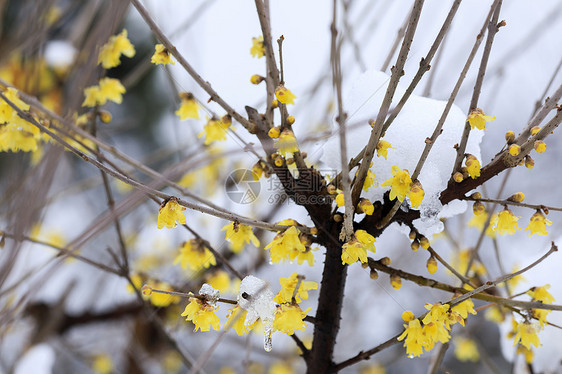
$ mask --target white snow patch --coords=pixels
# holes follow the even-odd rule
[[[32,373],[37,374],[51,374],[55,360],[55,351],[47,344],[43,343],[30,348],[18,362],[15,367],[14,374],[21,374]]]
[[[215,289],[210,285],[206,283],[205,284],[204,283],[199,291],[199,295],[204,296],[205,296],[206,300],[207,303],[214,306],[220,297],[220,291],[216,289]]]
[[[264,349],[271,352],[272,346],[271,336],[273,331],[273,323],[276,310],[276,306],[273,301],[274,295],[265,281],[256,277],[249,275],[244,278],[241,282],[238,298],[238,303],[242,309],[247,310],[247,315],[244,323],[247,327],[252,324],[260,317],[264,327]]]
[[[388,150],[387,160],[375,156],[371,170],[375,173],[377,184],[362,195],[372,201],[382,201],[384,193],[390,188],[378,186],[391,177],[391,167],[395,165],[412,173],[416,166],[425,146],[425,139],[431,136],[446,106],[446,102],[415,95],[412,95],[387,131],[383,139],[391,143],[393,148]],[[444,123],[441,134],[435,142],[418,178],[425,190],[425,197],[419,208],[422,217],[414,222],[419,231],[430,238],[432,234],[442,231],[443,227],[440,220],[443,207],[439,200],[439,195],[446,187],[450,177],[457,151],[452,147],[460,141],[467,115],[457,106],[453,104]],[[349,114],[348,125],[359,124],[347,130],[347,139],[348,159],[355,156],[366,144],[372,131],[367,121],[376,117],[387,88],[390,77],[383,72],[371,70],[364,73],[354,84],[344,103],[345,110]],[[321,159],[327,168],[341,170],[339,136],[332,136],[322,147]],[[479,145],[485,131],[475,130],[471,132],[466,151],[481,160]],[[452,205],[446,213],[453,215],[467,208],[459,205]],[[391,110],[404,93],[404,89],[398,85]],[[357,169],[353,169],[351,173],[352,177]],[[338,133],[334,124],[334,134]],[[409,204],[404,202],[403,208]]]

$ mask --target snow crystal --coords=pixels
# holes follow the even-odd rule
[[[391,143],[393,148],[388,150],[387,161],[382,157],[375,156],[371,170],[375,173],[377,184],[361,195],[373,201],[382,201],[384,193],[388,191],[390,187],[379,187],[380,184],[391,177],[391,166],[396,165],[413,173],[425,146],[425,139],[431,136],[445,107],[446,102],[415,95],[411,95],[408,101],[387,131],[383,139]],[[443,207],[439,200],[439,195],[447,186],[456,156],[456,150],[452,147],[460,141],[467,115],[457,106],[453,104],[443,126],[443,131],[435,142],[418,178],[424,189],[426,195],[419,208],[421,218],[415,221],[416,228],[424,235],[430,238],[433,234],[443,230],[441,221]],[[385,73],[378,71],[366,71],[354,84],[344,103],[345,109],[349,116],[348,121],[347,142],[348,158],[354,157],[366,144],[371,132],[368,120],[375,118],[386,91],[390,77]],[[322,167],[341,170],[339,136],[333,135],[317,152],[321,152]],[[475,130],[471,132],[466,151],[481,160],[479,147],[484,131]],[[450,206],[447,214],[455,214],[466,209],[466,204]],[[398,85],[390,111],[404,93],[404,89]],[[358,169],[353,169],[350,173],[352,177]],[[334,124],[334,135],[338,133]],[[408,206],[405,201],[403,207]]]
[[[276,310],[276,306],[273,300],[274,295],[265,281],[256,277],[249,275],[244,278],[241,282],[238,297],[238,303],[242,309],[247,310],[247,315],[244,323],[247,327],[252,324],[260,317],[264,327],[264,349],[271,352],[272,346],[271,336],[273,331],[273,323]]]
[[[219,290],[215,289],[210,285],[206,283],[205,284],[204,283],[199,291],[199,295],[204,296],[206,297],[206,301],[207,303],[212,305],[216,304],[216,303],[220,297],[220,293]]]

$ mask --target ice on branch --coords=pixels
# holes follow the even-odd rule
[[[375,184],[361,196],[373,202],[381,200],[389,188],[379,186],[385,181],[393,177],[391,173],[394,164],[402,170],[414,171],[426,144],[425,140],[432,135],[447,102],[414,95],[411,96],[381,139],[393,145],[391,150],[385,157],[375,157],[371,169],[376,177]],[[442,132],[436,140],[418,178],[426,195],[419,207],[421,218],[414,222],[417,229],[427,237],[442,230],[441,218],[463,213],[466,209],[466,202],[456,202],[454,207],[443,208],[438,196],[447,186],[456,156],[454,145],[460,141],[465,124],[467,114],[457,106],[453,105],[445,121]],[[355,157],[367,143],[372,129],[368,119],[375,119],[387,89],[390,78],[387,74],[377,71],[367,71],[355,81],[350,92],[344,99],[345,110],[349,115],[347,121],[347,142],[348,158]],[[321,161],[326,168],[341,170],[340,148],[337,125],[333,123],[334,135],[316,151],[313,158]],[[472,131],[465,151],[481,161],[479,147],[484,131]],[[398,86],[389,112],[390,114],[405,92],[403,87]],[[408,209],[413,206],[408,196],[402,204],[402,209]],[[349,171],[352,177],[356,172],[356,168]]]
[[[266,282],[256,277],[249,275],[244,278],[241,282],[238,297],[238,303],[242,309],[247,310],[246,318],[244,322],[244,326],[250,326],[256,322],[258,318],[262,321],[264,328],[264,349],[269,352],[272,348],[272,338],[273,326],[276,310],[276,306],[273,300],[274,295]]]

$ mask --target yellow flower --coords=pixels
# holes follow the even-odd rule
[[[367,250],[375,252],[375,247],[373,243],[375,242],[375,238],[363,230],[357,230],[355,233],[355,237],[348,242],[343,245],[342,250],[342,264],[351,264],[359,260],[363,263],[367,263]]]
[[[192,94],[188,92],[183,92],[185,93],[180,93],[181,103],[180,108],[174,113],[182,120],[191,119],[200,119],[198,111],[199,109],[199,105]]]
[[[540,301],[547,304],[551,304],[554,303],[555,299],[547,290],[551,287],[549,283],[544,286],[540,287],[534,287],[529,291],[526,293],[529,295],[534,299],[532,300]]]
[[[520,229],[517,224],[517,220],[520,218],[513,215],[512,211],[508,209],[504,209],[504,210],[498,213],[498,218],[495,229],[499,235],[507,234],[511,235],[515,233],[516,231]]]
[[[164,45],[160,44],[156,44],[155,47],[155,52],[151,58],[151,63],[152,63],[156,65],[160,64],[164,65],[169,64],[175,65],[175,62],[172,60],[170,52]]]
[[[237,222],[231,222],[223,227],[221,231],[226,230],[225,236],[225,240],[229,241],[233,252],[238,253],[244,248],[245,244],[252,242],[253,246],[260,247],[260,242],[253,232],[252,227],[247,225],[241,224]]]
[[[127,31],[125,28],[120,34],[111,36],[109,40],[101,49],[98,58],[98,64],[102,64],[103,68],[108,69],[118,66],[121,63],[120,58],[122,54],[130,58],[135,55],[135,48],[129,40],[127,36]]]
[[[175,304],[180,302],[181,300],[180,296],[161,293],[155,292],[150,293],[150,300],[151,304],[157,307],[166,307],[171,304]],[[172,287],[168,283],[164,282],[157,282],[152,288],[167,291],[173,291]]]
[[[378,363],[373,363],[368,366],[362,368],[359,372],[359,374],[386,374],[386,372],[385,367]]]
[[[208,278],[206,283],[210,285],[215,289],[222,293],[226,293],[229,289],[231,284],[230,279],[227,273],[223,270],[217,270]]]
[[[208,123],[204,125],[204,131],[197,136],[200,138],[205,134],[205,139],[204,144],[207,145],[214,141],[222,141],[226,140],[227,131],[232,123],[228,116],[226,116],[219,120],[217,119],[208,119]]]
[[[257,319],[252,325],[245,325],[246,315],[247,315],[247,311],[243,309],[237,304],[233,309],[229,309],[229,313],[227,317],[228,319],[225,325],[225,329],[233,328],[239,336],[241,336],[249,332],[257,325],[258,321]]]
[[[252,40],[252,46],[250,50],[251,55],[254,57],[260,58],[264,56],[265,54],[265,47],[263,41],[264,41],[263,36],[258,36],[260,37],[253,37]]]
[[[516,354],[520,354],[524,355],[526,363],[531,364],[533,363],[534,355],[532,350],[525,347],[521,345],[518,345],[516,350]]]
[[[411,186],[408,195],[409,198],[413,208],[418,208],[421,203],[422,202],[425,195],[425,193],[420,182],[417,179]]]
[[[181,315],[186,317],[186,321],[192,321],[195,325],[194,331],[210,331],[211,327],[217,331],[220,329],[220,322],[218,317],[215,313],[219,306],[211,305],[206,302],[199,299],[191,297],[189,299],[190,303],[186,307],[184,311]]]
[[[277,362],[273,364],[272,364],[269,369],[268,374],[295,374],[295,372],[291,365],[287,362]]]
[[[265,247],[265,249],[270,251],[271,260],[274,264],[286,259],[293,260],[296,258],[299,252],[305,252],[308,250],[299,238],[300,232],[296,227],[292,226],[291,227],[282,232],[278,233],[274,238],[272,242]]]
[[[468,223],[468,227],[475,227],[482,231],[487,220],[489,214],[485,213],[483,214],[474,215],[472,219]],[[494,213],[492,217],[486,230],[486,235],[492,238],[495,238],[496,234],[494,230],[494,227],[498,219],[498,214]]]
[[[497,117],[488,116],[484,115],[483,110],[479,108],[475,108],[469,115],[467,119],[472,129],[476,128],[480,130],[486,130],[486,122],[494,121]]]
[[[404,340],[404,347],[406,347],[406,352],[409,357],[415,357],[420,356],[423,352],[423,347],[426,341],[420,321],[416,319],[412,312],[407,311],[402,314],[402,319],[408,324],[404,324],[405,331],[396,339],[400,341]]]
[[[81,106],[93,107],[99,105],[104,105],[109,100],[119,104],[122,102],[122,94],[126,92],[125,88],[118,79],[110,78],[102,78],[97,86],[93,86],[87,87],[84,91],[85,99]]]
[[[293,294],[295,294],[295,299],[297,303],[301,302],[308,299],[308,291],[311,290],[318,289],[318,283],[313,281],[309,281],[299,280],[298,274],[295,271],[290,277],[286,278],[280,278],[280,283],[282,288],[280,292],[277,294],[273,300],[278,303],[288,303],[292,302]],[[299,289],[295,292],[296,285],[299,284]]]
[[[480,162],[476,158],[476,157],[472,155],[468,155],[465,161],[466,168],[468,173],[472,179],[475,179],[480,176],[481,166]]]
[[[541,327],[542,328],[544,328],[545,324],[547,324],[547,316],[551,311],[552,310],[538,309],[531,309],[531,312],[532,316],[538,320]]]
[[[293,132],[291,130],[285,129],[279,136],[278,141],[274,143],[274,147],[276,148],[279,153],[285,156],[289,153],[294,153],[299,151],[298,144]]]
[[[363,187],[363,191],[367,192],[370,186],[375,186],[375,174],[369,169],[368,169],[366,177],[362,189]]]
[[[480,358],[477,346],[474,340],[459,336],[454,339],[455,348],[454,352],[455,356],[459,361],[464,362],[468,361],[477,362]]]
[[[143,280],[141,276],[138,274],[132,274],[131,277],[132,285],[128,283],[126,287],[127,291],[130,293],[134,293],[136,289],[137,290],[140,290],[143,284]]]
[[[538,332],[540,329],[539,325],[528,322],[520,322],[522,323],[517,323],[516,332],[514,339],[514,346],[519,343],[529,349],[532,344],[536,347],[541,347],[540,341],[538,337]]]
[[[274,329],[288,334],[293,335],[296,330],[304,330],[307,325],[303,320],[307,314],[312,308],[309,308],[303,312],[298,305],[286,304],[282,304],[277,307],[275,315],[274,324],[273,323]]]
[[[472,301],[473,300],[467,299],[456,305],[451,308],[452,311],[459,314],[463,319],[467,318],[469,313],[475,315],[477,314],[475,310],[474,309],[474,305]]]
[[[109,374],[113,372],[114,372],[114,365],[112,360],[110,356],[106,354],[100,354],[95,356],[92,365],[92,369],[95,373],[100,374]]]
[[[17,112],[7,101],[1,100],[0,103],[0,123],[4,123],[13,124],[21,126],[29,126],[34,128],[34,126],[29,125],[26,120],[22,119]],[[15,88],[9,87],[3,93],[6,98],[10,101],[17,107],[23,111],[28,111],[30,108],[30,106],[19,98],[18,92]],[[39,130],[34,131],[39,133]]]
[[[376,152],[378,157],[382,156],[386,161],[388,153],[388,148],[393,149],[393,148],[390,143],[384,140],[379,140],[379,141],[376,146]]]
[[[525,231],[529,230],[530,232],[529,236],[532,236],[533,234],[542,235],[546,236],[548,234],[546,229],[546,225],[551,226],[552,222],[546,218],[542,212],[538,211],[533,214],[528,225],[525,229]]]
[[[432,349],[435,342],[446,343],[450,338],[449,332],[451,323],[449,317],[449,305],[440,303],[432,304],[427,303],[425,306],[429,311],[423,319],[422,321],[424,325],[423,330],[425,335],[428,339],[424,347],[428,350]]]
[[[380,185],[382,187],[389,186],[391,187],[390,196],[389,195],[390,200],[394,200],[396,197],[401,202],[404,200],[405,196],[409,193],[412,182],[408,170],[404,169],[405,170],[400,169],[398,166],[394,165],[391,169],[391,174],[394,176],[387,180]]]
[[[282,85],[281,85],[276,88],[275,93],[277,99],[280,103],[287,104],[294,104],[294,100],[296,97],[291,91],[286,88]]]
[[[10,123],[0,127],[0,152],[10,151],[13,152],[19,152],[20,150],[24,152],[36,151],[38,148],[38,144],[36,138],[29,132],[28,132],[17,125]]]
[[[186,218],[183,212],[186,208],[178,204],[177,199],[173,197],[168,200],[163,201],[159,209],[157,224],[157,228],[161,229],[165,226],[168,228],[174,228],[176,225],[175,220],[181,224],[186,224]]]
[[[179,253],[172,264],[180,263],[183,269],[189,267],[191,270],[196,271],[216,265],[216,259],[212,252],[198,239],[192,239],[183,243]]]

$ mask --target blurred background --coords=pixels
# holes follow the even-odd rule
[[[271,264],[265,248],[274,233],[254,230],[262,245],[248,247],[235,254],[220,229],[229,222],[191,210],[185,211],[190,229],[157,230],[158,203],[114,178],[103,178],[99,170],[52,142],[43,142],[35,152],[0,152],[0,231],[4,233],[0,255],[0,373],[38,373],[111,372],[122,373],[189,373],[177,349],[194,362],[214,344],[220,332],[193,332],[193,325],[179,316],[188,301],[168,295],[142,304],[125,277],[103,268],[116,269],[116,253],[126,247],[131,277],[158,288],[196,293],[204,282],[211,282],[226,298],[235,299],[238,291],[236,278],[220,262],[207,270],[193,271],[173,264],[182,243],[200,235],[244,274],[253,274],[269,282],[275,294],[280,288],[279,279],[296,272],[320,283],[323,249],[315,251],[315,265]],[[235,182],[227,177],[235,169],[250,169],[259,159],[248,150],[253,146],[260,153],[259,142],[240,125],[222,142],[205,145],[199,137],[208,116],[225,114],[179,65],[155,65],[150,62],[157,40],[129,1],[0,0],[0,83],[12,85],[69,121],[92,110],[82,106],[84,89],[105,76],[119,79],[127,89],[121,104],[108,103],[101,108],[112,114],[110,123],[85,124],[82,128],[138,163],[128,162],[111,150],[103,150],[107,160],[143,183],[176,196],[180,193],[139,168],[142,163],[216,205],[236,213],[271,223],[291,217],[310,227],[311,221],[303,209],[284,199],[277,180],[261,178],[258,199],[243,205],[226,194]],[[503,148],[505,131],[522,131],[539,104],[562,83],[560,42],[562,7],[561,2],[516,0],[503,3],[500,18],[508,24],[496,34],[479,104],[487,114],[495,116],[481,143],[481,162],[484,166]],[[196,71],[237,111],[245,115],[245,106],[265,110],[265,86],[250,84],[252,74],[265,75],[265,61],[251,57],[252,38],[262,35],[254,3],[219,0],[143,1],[152,17]],[[298,97],[291,111],[297,120],[293,127],[300,146],[320,168],[327,167],[313,157],[333,137],[336,127],[330,61],[332,5],[325,1],[270,1],[272,38],[284,37],[283,60],[286,85]],[[336,347],[336,362],[378,345],[402,330],[402,311],[424,312],[424,303],[447,300],[451,295],[404,281],[400,291],[393,290],[385,274],[371,281],[368,270],[355,264],[349,268],[341,327]],[[373,70],[389,72],[396,57],[395,45],[411,9],[413,1],[351,0],[339,2],[344,103],[363,72]],[[493,1],[464,1],[460,7],[442,47],[414,93],[438,100],[447,100]],[[240,337],[230,330],[212,353],[202,372],[300,373],[306,369],[292,339],[276,332],[273,352],[264,352],[260,333]],[[510,318],[499,324],[488,321],[482,311],[457,333],[477,341],[481,358],[468,363],[455,354],[454,338],[442,367],[453,373],[526,372],[530,369],[505,335],[511,328]],[[536,156],[534,169],[513,168],[500,196],[503,174],[487,182],[482,195],[502,199],[522,190],[530,203],[561,207],[559,135],[547,138],[548,151]],[[551,210],[549,237],[529,237],[522,231],[512,236],[484,239],[479,254],[492,280],[502,274],[496,262],[497,252],[506,271],[526,266],[539,257],[560,237],[560,213]],[[400,85],[407,86],[427,52],[451,6],[452,1],[428,0],[425,4]],[[425,254],[411,252],[409,239],[396,224],[378,238],[376,258],[389,256],[397,268],[427,276]],[[467,212],[447,219],[444,233],[433,238],[433,247],[450,262],[476,243],[480,230],[467,226],[472,214],[469,204]],[[425,353],[421,358],[407,361],[403,347],[397,345],[343,372],[425,373],[434,352]],[[536,372],[561,372],[562,332],[549,325],[540,335],[543,347],[534,350]],[[550,282],[552,295],[562,301],[558,254],[531,270],[512,290],[515,294]],[[120,66],[107,70],[98,65],[99,48],[125,28],[136,52],[132,58],[122,57]],[[204,106],[199,120],[180,121],[174,113],[180,105],[179,92],[191,92]],[[481,53],[481,48],[455,102],[467,115]],[[455,278],[442,268],[432,277],[454,285]],[[314,312],[318,291],[310,291],[310,298],[302,304]],[[533,210],[512,208],[526,223]],[[310,325],[298,337],[310,343],[313,329]],[[71,249],[83,259],[69,258],[60,249]],[[548,320],[561,326],[562,319],[555,311]],[[228,310],[226,303],[217,312],[223,323]],[[117,232],[112,210],[118,211],[120,228]],[[349,124],[368,119],[349,117]]]

